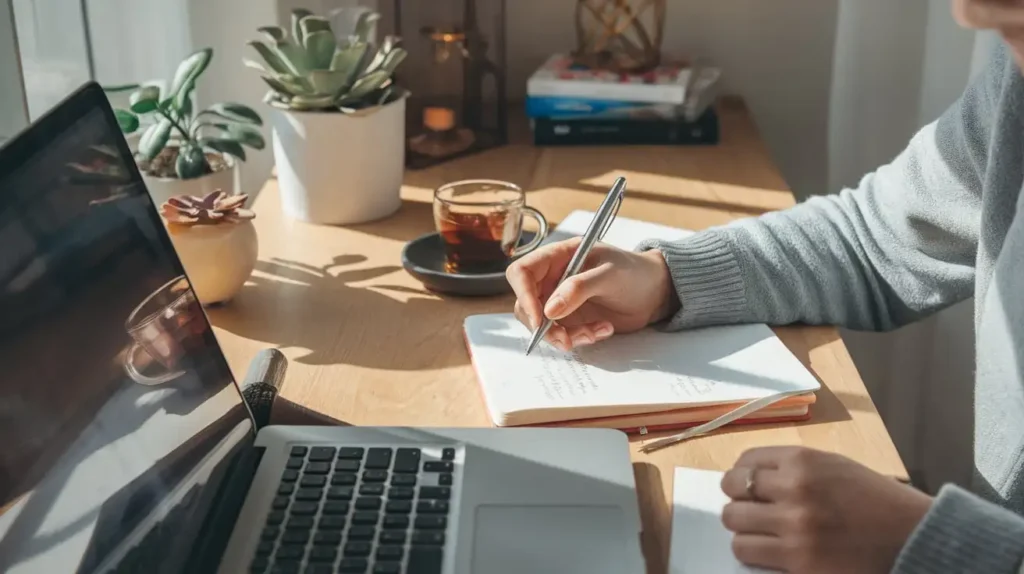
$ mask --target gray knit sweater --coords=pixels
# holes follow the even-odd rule
[[[895,573],[1018,573],[1024,558],[1024,193],[1024,79],[1005,49],[1000,49],[989,68],[939,120],[921,130],[893,162],[864,177],[858,187],[832,196],[816,197],[790,209],[713,228],[676,243],[646,241],[640,248],[659,248],[668,262],[683,308],[669,323],[670,329],[743,322],[831,324],[866,330],[890,330],[975,295],[976,349],[974,455],[976,480],[965,489],[947,484],[899,556]]]

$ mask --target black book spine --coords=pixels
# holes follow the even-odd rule
[[[579,145],[716,145],[719,141],[719,125],[717,117],[713,110],[709,110],[694,122],[655,120],[620,119],[572,119],[534,118],[533,127],[534,144],[542,146]]]

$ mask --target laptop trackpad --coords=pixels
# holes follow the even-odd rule
[[[472,560],[472,572],[485,572],[489,574],[556,573],[560,574],[579,573],[597,574],[606,573],[622,574],[627,571],[624,562],[627,535],[638,536],[638,533],[627,534],[623,530],[623,518],[621,508],[612,506],[505,506],[484,505],[477,507]]]

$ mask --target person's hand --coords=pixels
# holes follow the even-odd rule
[[[546,333],[545,340],[564,351],[608,338],[615,332],[632,332],[671,316],[679,305],[667,266],[660,252],[652,250],[641,253],[628,252],[603,244],[597,244],[590,253],[583,271],[557,285],[579,244],[580,237],[544,246],[509,265],[506,275],[516,295],[515,314],[529,329],[534,330],[542,323],[545,316],[557,322]]]
[[[962,26],[973,29],[987,29],[997,31],[1008,44],[1019,66],[1024,69],[1024,6],[1018,2],[1008,2],[1004,0],[953,0],[953,15]]]
[[[912,531],[931,507],[931,497],[893,479],[876,473],[846,457],[799,447],[770,447],[748,450],[723,477],[722,489],[732,500],[724,509],[722,519],[726,528],[735,533],[732,546],[738,560],[746,565],[794,573],[851,573],[864,574],[889,572]]]

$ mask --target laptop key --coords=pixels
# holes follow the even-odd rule
[[[367,454],[365,467],[371,469],[387,469],[391,466],[392,452],[393,452],[391,448],[369,448]]]
[[[434,531],[414,531],[412,536],[411,543],[414,545],[443,545],[445,540],[445,536],[444,532]]]
[[[350,558],[345,558],[340,561],[337,572],[348,574],[361,573],[367,572],[368,562],[365,558],[359,558],[354,557]]]
[[[272,541],[276,539],[280,532],[280,528],[277,526],[268,526],[263,529],[261,536],[262,540],[270,540]]]
[[[416,511],[420,514],[446,514],[449,510],[449,502],[446,500],[418,500]]]
[[[419,497],[421,499],[427,499],[448,500],[451,495],[451,491],[450,487],[442,487],[420,486]]]
[[[426,461],[423,466],[423,470],[426,472],[452,472],[454,468],[452,461]]]
[[[324,475],[310,475],[308,474],[303,476],[299,484],[301,488],[302,487],[322,487],[326,485],[327,477]]]
[[[303,574],[334,574],[333,565],[329,564],[319,563],[309,563],[303,571]]]
[[[274,546],[273,541],[263,540],[257,545],[256,554],[258,556],[266,556],[270,554],[273,550]]]
[[[317,502],[301,501],[293,503],[291,511],[292,515],[316,515],[319,505]]]
[[[293,446],[290,452],[290,457],[304,457],[307,452],[307,447],[303,446]]]
[[[268,558],[262,557],[257,557],[251,562],[250,567],[250,572],[255,573],[261,573],[265,571],[269,564]]]
[[[285,529],[292,530],[308,530],[312,528],[314,521],[312,517],[306,516],[294,516],[289,519]]]
[[[407,514],[411,512],[412,508],[412,502],[407,500],[388,500],[385,505],[385,512],[390,513]]]
[[[379,513],[371,511],[358,511],[353,514],[352,521],[353,524],[371,525],[376,525],[379,520]]]
[[[337,552],[336,548],[330,547],[315,547],[310,551],[309,560],[315,562],[333,562],[337,556]]]
[[[395,457],[393,471],[397,473],[416,473],[419,467],[419,463],[421,456],[421,450],[418,448],[398,448]]]
[[[319,531],[314,535],[313,542],[314,545],[322,545],[337,546],[341,541],[342,536],[340,531]]]
[[[443,549],[439,547],[413,547],[409,553],[409,559],[406,571],[409,574],[441,574],[443,558]]]
[[[348,531],[347,535],[349,540],[372,540],[376,530],[374,526],[360,525],[353,525]]]
[[[379,540],[381,544],[404,544],[406,537],[406,532],[398,530],[386,530],[381,532]],[[397,556],[400,557],[402,553],[398,552]],[[400,551],[402,547],[398,547]]]
[[[456,453],[455,448],[444,448],[442,452],[442,459],[447,461],[451,461],[455,459],[455,455]]]
[[[370,469],[363,472],[363,478],[364,482],[386,482],[388,477],[388,472],[385,470],[374,469]]]
[[[340,530],[345,526],[346,520],[346,516],[342,515],[325,515],[320,518],[319,524],[319,528],[323,530]]]
[[[286,469],[301,469],[304,463],[304,459],[301,457],[290,457],[286,464]]]
[[[349,503],[344,501],[327,501],[323,507],[323,513],[326,515],[344,515],[348,513],[349,509]]]
[[[387,515],[384,520],[383,527],[387,529],[407,529],[409,525],[409,516],[401,514],[396,514],[394,515]],[[417,518],[417,524],[419,519]]]
[[[333,486],[327,489],[327,498],[330,500],[350,500],[354,493],[354,488],[350,486]]]
[[[275,563],[271,570],[271,574],[299,574],[301,563],[297,561],[280,561]]]
[[[416,516],[414,525],[416,529],[443,529],[447,527],[447,516],[430,515]]]
[[[319,501],[323,495],[323,489],[317,488],[300,488],[295,495],[295,500]]]
[[[279,485],[277,493],[279,495],[286,496],[290,495],[294,492],[295,488],[294,483],[287,482]]]
[[[330,447],[319,446],[311,448],[308,458],[311,461],[328,461],[333,460],[335,453],[335,447]]]
[[[289,468],[282,473],[281,482],[293,482],[298,479],[299,474],[297,470]]]
[[[347,542],[344,547],[343,552],[346,557],[351,556],[365,557],[370,555],[371,549],[371,544],[367,542]]]
[[[351,472],[358,471],[360,467],[360,460],[344,459],[340,459],[334,464],[335,471],[347,472]]]
[[[364,454],[365,449],[362,447],[340,447],[337,456],[340,459],[354,459],[361,460]]]
[[[359,496],[355,502],[355,508],[361,510],[379,510],[382,505],[382,499],[377,496]]]
[[[374,567],[373,574],[401,574],[401,562],[377,562]]]
[[[359,493],[362,495],[382,495],[384,492],[384,485],[381,483],[368,483],[360,486]]]
[[[396,486],[415,486],[417,481],[416,474],[393,474],[391,480],[391,485]]]
[[[357,475],[353,473],[335,473],[331,479],[331,485],[337,485],[346,486],[355,485],[357,481]]]
[[[388,498],[391,500],[411,500],[414,496],[414,489],[411,487],[391,487],[388,493]]]
[[[449,473],[441,473],[438,478],[438,484],[441,486],[451,486],[453,483],[453,475]]]
[[[304,470],[305,474],[326,474],[330,472],[331,467],[329,462],[310,462],[306,464],[306,465]]]
[[[287,530],[282,537],[282,544],[295,544],[304,545],[309,540],[310,530],[293,529],[291,530]]]
[[[267,524],[271,526],[275,526],[279,525],[283,521],[285,517],[285,512],[277,510],[268,513]]]
[[[287,560],[296,559],[301,560],[305,553],[305,547],[297,544],[289,544],[280,546],[275,554],[275,558],[278,560]]]
[[[272,504],[272,509],[277,510],[283,510],[287,508],[290,500],[288,496],[276,496]]]

